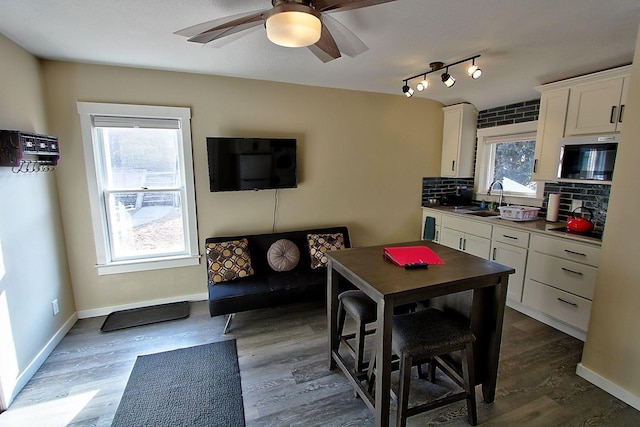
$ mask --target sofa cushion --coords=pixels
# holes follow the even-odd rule
[[[333,233],[331,234],[308,234],[307,238],[309,245],[309,250],[311,261],[311,268],[315,269],[327,266],[328,260],[325,253],[335,250],[341,250],[345,248],[345,243],[343,233]]]
[[[208,243],[206,247],[206,253],[208,268],[209,281],[213,283],[219,283],[253,275],[254,271],[251,264],[251,257],[248,248],[248,241],[245,237],[244,239],[215,243]]]
[[[267,260],[270,267],[277,272],[282,272],[289,271],[296,267],[300,259],[300,252],[297,246],[291,241],[287,239],[279,239],[271,245],[267,253]]]

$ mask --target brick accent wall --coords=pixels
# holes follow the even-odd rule
[[[546,182],[544,189],[544,202],[543,209],[541,209],[540,216],[546,215],[546,211],[548,203],[548,197],[550,193],[561,193],[559,213],[559,220],[566,221],[567,217],[571,212],[572,199],[582,201],[584,206],[593,210],[593,217],[592,221],[598,227],[604,227],[606,219],[611,186],[603,184],[562,183]],[[587,214],[587,211],[579,210],[579,214]]]
[[[540,99],[516,103],[480,111],[478,115],[478,129],[513,124],[537,120],[539,115]]]
[[[422,193],[422,206],[428,206],[428,198],[436,198],[439,200],[442,195],[449,194],[454,194],[458,188],[473,187],[474,182],[474,178],[458,178],[436,177],[432,177],[428,178],[423,178]]]

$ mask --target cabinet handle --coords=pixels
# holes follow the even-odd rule
[[[496,256],[497,248],[494,247],[493,250],[493,255],[492,260],[494,261],[496,260]]]
[[[463,238],[460,238],[459,241],[459,249],[462,250],[463,250],[462,244],[463,240]]]
[[[568,301],[558,297],[557,300],[561,302],[572,306],[578,308],[578,304],[571,302]]]
[[[451,171],[453,171],[451,172],[455,171],[455,160],[453,160],[452,163]]]
[[[534,160],[533,173],[537,173],[538,171],[538,159],[536,159]]]
[[[504,235],[503,233],[503,237],[515,240],[519,240],[517,239],[519,238],[511,236],[507,235]]]
[[[623,122],[623,118],[625,107],[625,106],[623,103],[620,107],[619,115],[618,118],[618,122],[621,123]]]
[[[467,251],[466,250],[466,239],[463,239],[463,250]]]
[[[439,233],[437,229],[435,232],[435,241],[438,242],[439,240]]]
[[[616,114],[617,108],[616,106],[612,106],[611,111],[610,119],[610,123],[615,123],[616,119]]]
[[[586,257],[586,254],[572,251],[570,250],[565,249],[564,251],[567,253],[574,255],[576,255]]]
[[[582,276],[583,274],[584,273],[580,272],[565,268],[566,267],[561,267],[561,268],[563,271],[571,273]]]

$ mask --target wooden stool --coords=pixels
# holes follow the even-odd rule
[[[436,309],[431,308],[413,313],[394,316],[392,332],[392,351],[400,357],[397,414],[397,427],[405,427],[408,417],[461,400],[467,400],[468,422],[472,425],[477,425],[477,415],[475,395],[475,381],[473,351],[473,344],[475,337],[469,328],[463,322]],[[419,364],[430,360],[431,382],[435,380],[435,365],[465,390],[461,392],[410,408],[408,404],[411,369],[414,364]],[[462,377],[448,364],[439,357],[455,351],[461,351],[462,357]]]
[[[375,322],[377,318],[377,308],[374,301],[367,297],[365,293],[359,290],[351,290],[340,293],[338,297],[339,301],[337,324],[338,347],[343,341],[353,356],[355,361],[355,372],[360,374],[364,369],[364,360],[363,362],[365,336],[376,331],[374,330],[366,331],[366,325]],[[346,312],[356,321],[356,330],[355,334],[342,335],[344,325]],[[355,348],[350,345],[349,340],[355,338]]]

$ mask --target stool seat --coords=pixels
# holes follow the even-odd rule
[[[341,293],[338,297],[339,301],[344,309],[357,321],[364,323],[371,323],[377,320],[377,310],[375,302],[368,297],[365,293],[359,290],[349,290]]]
[[[400,356],[406,355],[415,359],[420,359],[436,355],[447,353],[451,347],[461,347],[468,343],[474,342],[475,338],[470,329],[457,319],[451,317],[436,309],[426,309],[409,314],[393,316],[392,346],[393,352]]]

